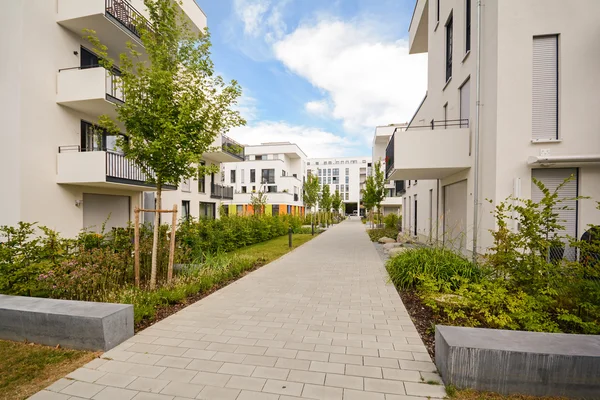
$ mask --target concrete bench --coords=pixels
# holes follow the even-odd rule
[[[437,325],[435,335],[435,361],[445,383],[461,388],[469,388],[506,394],[516,393],[539,396],[565,396],[573,398],[600,398],[600,336],[529,332],[443,326]]]
[[[0,295],[0,339],[19,341],[25,340],[36,343],[53,346],[59,344],[63,347],[86,350],[107,351],[134,335],[133,309],[132,305],[100,303]]]

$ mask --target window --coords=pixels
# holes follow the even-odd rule
[[[245,173],[244,169],[241,169],[241,173],[240,178],[241,183],[244,184],[245,182]]]
[[[451,15],[446,25],[446,59],[445,65],[446,69],[445,74],[446,82],[452,78],[452,63],[453,41],[453,18]]]
[[[204,171],[200,171],[198,177],[198,192],[201,193],[205,193],[205,176],[203,172]],[[200,164],[201,166],[205,166],[205,162],[201,160]]]
[[[256,186],[252,186],[252,192],[255,192],[256,190]]]
[[[183,200],[182,203],[182,208],[181,215],[182,219],[187,220],[189,219],[190,215],[190,201],[186,200]]]
[[[261,172],[261,176],[262,182],[260,183],[269,184],[274,184],[275,182],[275,169],[262,169]]]
[[[247,187],[245,186],[241,186],[241,193],[247,193]]]
[[[243,205],[236,205],[236,214],[241,216],[242,214],[243,216]]]
[[[250,172],[250,183],[255,183],[256,181],[256,171],[255,169],[251,169]]]
[[[261,155],[256,155],[255,158],[255,160],[263,160],[263,156]]]
[[[267,186],[267,192],[270,193],[276,193],[277,191],[277,186]]]
[[[341,185],[338,185],[340,184],[336,185],[336,189],[334,190],[339,191],[339,186]]]
[[[348,201],[349,199],[349,194],[347,191],[345,194],[345,200]]]
[[[349,183],[349,176],[345,176],[345,184],[348,185]]]
[[[116,135],[108,133],[98,126],[85,121],[81,120],[81,145],[82,151],[109,151],[122,154],[122,150],[117,145],[117,140],[119,136],[123,136],[126,141],[127,137],[123,135]]]
[[[327,172],[327,176],[331,176],[331,171],[332,173],[331,169],[328,169]]]
[[[236,172],[235,170],[231,170],[230,173],[230,181],[231,183],[235,183],[236,181]]]
[[[466,2],[465,17],[466,21],[465,32],[465,53],[469,52],[471,49],[471,0],[465,0]]]
[[[286,171],[284,170],[282,170],[282,176],[285,177],[286,175]]]
[[[439,22],[440,18],[440,0],[436,0],[436,22]]]
[[[558,101],[558,82],[559,78],[558,71],[558,35],[553,35],[549,36],[541,36],[533,38],[533,60],[532,113],[532,140],[554,140],[558,139]]]
[[[311,163],[309,162],[307,162],[307,165],[311,165]]]
[[[215,203],[201,202],[199,204],[200,211],[199,216],[202,219],[214,219],[215,217]]]
[[[328,184],[331,184],[332,182],[332,178],[330,177],[328,177]]]
[[[319,164],[318,160],[316,163],[315,161],[315,165],[319,165]]]
[[[333,174],[334,176],[338,176],[339,174],[339,168],[334,168],[333,170]]]
[[[349,185],[346,185],[345,189],[346,187],[346,192],[349,192]]]
[[[339,183],[339,178],[336,176],[334,176],[332,181],[335,185],[335,183]]]
[[[459,123],[461,127],[468,127],[470,118],[470,79],[466,79],[468,80],[460,87],[460,121]]]
[[[276,204],[272,205],[272,215],[279,215],[280,212],[279,207],[280,207],[279,204]]]

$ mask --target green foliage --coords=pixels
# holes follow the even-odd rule
[[[343,204],[343,200],[339,190],[338,191],[337,189],[332,197],[332,208],[335,213],[339,214]]]
[[[307,209],[311,209],[316,206],[319,201],[320,193],[320,187],[318,177],[314,175],[309,174],[303,187],[304,196],[303,194],[304,203]]]
[[[386,228],[382,229],[371,229],[367,231],[368,234],[372,242],[377,242],[380,238],[387,237],[394,239],[396,238],[398,234],[398,230],[395,228]]]
[[[262,214],[266,206],[268,201],[266,193],[259,188],[258,192],[251,192],[250,203],[252,207],[254,215],[258,215]]]
[[[329,185],[324,185],[322,190],[320,202],[319,203],[319,207],[321,211],[329,212],[331,210],[332,204],[332,198]]]
[[[397,229],[398,227],[399,222],[399,218],[397,214],[393,213],[391,213],[384,217],[384,221],[386,229]]]
[[[600,334],[600,234],[600,227],[590,227],[591,236],[585,241],[580,241],[560,235],[562,227],[558,211],[565,208],[557,191],[551,192],[538,181],[534,181],[544,195],[539,203],[528,200],[510,198],[496,206],[494,213],[497,228],[492,232],[494,244],[480,266],[476,267],[464,257],[442,248],[421,248],[404,252],[389,260],[387,267],[392,280],[397,287],[404,290],[417,290],[425,305],[433,310],[438,323],[465,326],[478,326],[502,329],[514,329],[532,331]],[[550,257],[552,249],[565,246],[565,242],[580,250],[579,262]],[[518,221],[519,230],[511,229],[513,219]]]

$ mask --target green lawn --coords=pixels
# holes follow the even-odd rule
[[[254,257],[261,258],[267,263],[274,261],[290,251],[288,239],[288,236],[283,236],[268,241],[245,247],[234,251],[230,254],[250,256]],[[317,235],[313,236],[310,234],[293,234],[293,246],[292,250],[309,241]]]
[[[69,350],[31,344],[4,341],[0,341],[0,400],[14,400],[27,398],[52,383],[59,378],[67,374],[96,357],[96,353],[81,351]]]
[[[446,391],[450,394],[448,398],[455,400],[568,400],[567,398],[561,397],[541,397],[521,395],[516,394],[514,395],[503,395],[495,393],[487,392],[481,392],[469,389],[461,390],[451,389]]]

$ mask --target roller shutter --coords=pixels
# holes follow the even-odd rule
[[[467,181],[465,180],[450,185],[444,186],[444,214],[443,218],[444,224],[444,246],[452,247],[458,250],[464,250],[466,243],[467,205]]]
[[[532,140],[550,140],[558,138],[558,36],[554,35],[550,36],[534,37],[533,42],[533,62],[532,103]]]

